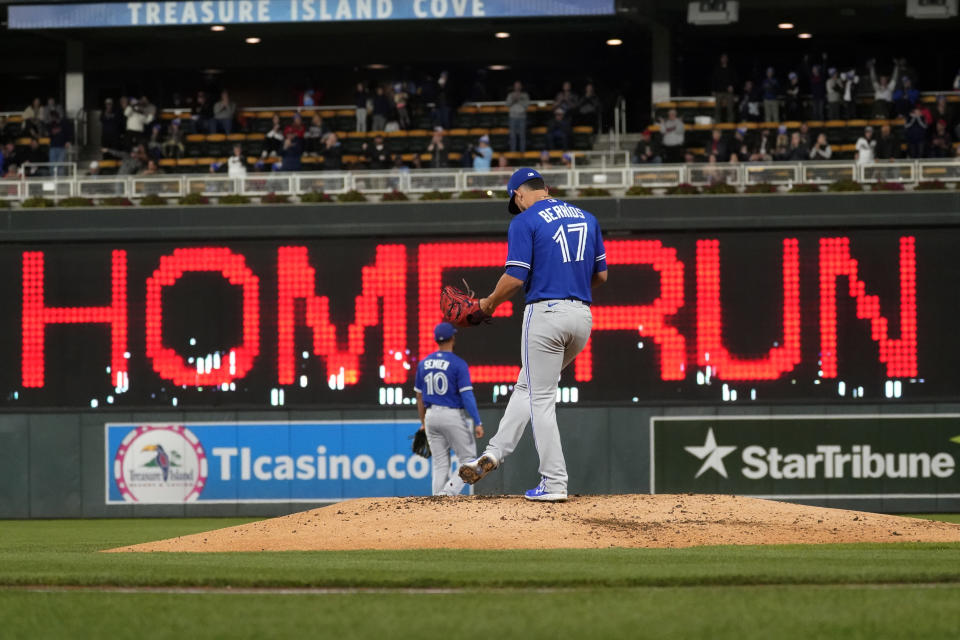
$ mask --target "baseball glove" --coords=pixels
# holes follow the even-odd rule
[[[426,433],[424,429],[419,429],[412,437],[413,441],[412,446],[412,450],[415,454],[425,458],[430,458],[432,454],[427,439]]]
[[[490,317],[480,309],[479,301],[464,279],[465,291],[451,285],[447,285],[442,288],[440,299],[441,303],[441,310],[444,320],[458,327],[464,327],[475,326],[488,321]]]

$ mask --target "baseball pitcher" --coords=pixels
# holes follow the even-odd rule
[[[499,305],[523,287],[526,299],[521,340],[521,372],[498,429],[481,457],[461,463],[459,475],[466,483],[473,484],[497,467],[515,450],[528,421],[532,424],[535,445],[539,456],[541,481],[537,487],[526,492],[525,497],[531,501],[566,501],[568,477],[556,419],[555,404],[560,373],[584,348],[592,329],[591,290],[607,280],[607,265],[601,230],[595,217],[580,208],[550,197],[542,176],[534,169],[524,168],[514,172],[508,183],[509,211],[516,216],[509,225],[506,270],[489,296],[479,300],[471,298],[454,300],[446,290],[441,299],[445,315],[460,315],[464,325],[477,324],[489,317]]]
[[[433,495],[457,496],[464,488],[464,481],[451,473],[450,448],[454,451],[461,462],[474,459],[476,455],[476,444],[474,438],[483,437],[483,429],[471,383],[468,365],[463,359],[453,353],[456,330],[449,322],[442,322],[435,327],[434,336],[439,348],[418,363],[415,385],[421,428],[425,430],[433,462],[432,489]],[[467,419],[468,415],[474,425],[472,429]]]

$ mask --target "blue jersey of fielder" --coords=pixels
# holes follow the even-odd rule
[[[482,424],[472,389],[468,365],[463,359],[449,351],[435,351],[419,362],[414,389],[421,394],[426,408],[435,405],[459,409],[465,409],[476,424]]]
[[[605,250],[599,224],[592,214],[560,200],[549,198],[537,202],[513,218],[508,231],[508,254],[505,266],[508,274],[524,281],[526,303],[547,299],[577,299],[589,304],[592,300],[592,274],[607,270]]]

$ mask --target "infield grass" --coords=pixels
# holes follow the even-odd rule
[[[480,638],[737,638],[890,638],[955,637],[960,619],[960,544],[897,544],[576,550],[284,552],[219,554],[103,554],[97,550],[224,527],[250,521],[234,519],[154,519],[77,521],[0,521],[0,638],[286,638],[448,638],[473,629],[491,629]],[[224,587],[380,589],[374,592],[294,593],[229,593]],[[220,589],[214,592],[177,593],[178,588],[199,586]],[[441,588],[445,593],[409,593],[408,588]],[[130,591],[96,591],[120,586]]]

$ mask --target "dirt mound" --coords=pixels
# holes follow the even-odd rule
[[[313,510],[240,526],[111,550],[142,552],[152,551],[191,552],[390,549],[455,548],[488,549],[643,547],[673,548],[725,544],[797,544],[919,541],[935,542],[960,541],[960,525],[854,511],[814,507],[742,497],[719,495],[619,495],[615,496],[576,496],[562,504],[533,503],[517,497],[409,498],[373,498],[352,500]]]

